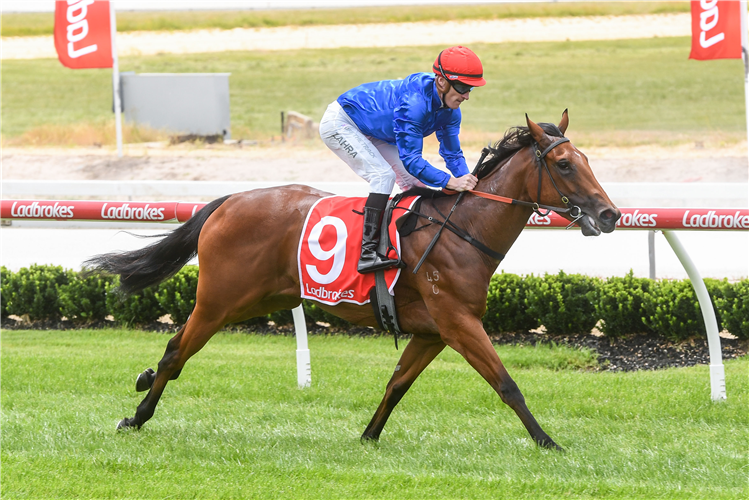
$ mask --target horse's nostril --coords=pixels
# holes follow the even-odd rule
[[[615,215],[614,211],[608,209],[601,212],[599,216],[601,221],[608,222],[611,220],[615,217]]]

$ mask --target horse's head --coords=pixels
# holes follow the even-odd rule
[[[579,218],[574,208],[569,212],[559,214],[570,220],[575,220],[585,236],[597,236],[602,232],[609,233],[613,231],[621,214],[602,188],[593,174],[586,156],[568,141],[561,142],[570,120],[565,109],[558,127],[563,137],[558,137],[547,134],[542,127],[532,121],[526,116],[529,132],[539,148],[535,153],[538,177],[530,176],[536,180],[528,186],[529,195],[539,204],[559,207],[578,207],[582,212]],[[544,151],[558,141],[559,143],[547,152],[545,156],[540,158]],[[537,196],[540,185],[540,197]],[[565,204],[565,196],[568,200]]]

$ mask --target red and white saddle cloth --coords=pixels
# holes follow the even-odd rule
[[[338,196],[330,196],[319,200],[308,213],[301,235],[298,253],[298,263],[302,298],[310,299],[330,305],[346,302],[362,305],[370,301],[370,291],[375,285],[375,273],[361,274],[357,272],[357,266],[360,255],[363,224],[362,213],[366,198],[354,198]],[[390,239],[400,256],[400,239],[394,223],[405,211],[395,210],[389,228]],[[391,294],[400,274],[399,268],[385,270],[385,278]],[[398,203],[399,207],[411,208],[418,197],[407,197]]]

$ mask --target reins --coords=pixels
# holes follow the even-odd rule
[[[453,206],[446,217],[435,207],[437,211],[445,220],[415,267],[412,274],[416,274],[436,243],[445,227],[489,256],[500,261],[504,258],[503,254],[492,250],[482,243],[472,237],[452,223],[449,219],[466,192],[470,193],[479,197],[508,204],[526,206],[532,208],[535,213],[542,217],[548,216],[552,211],[562,214],[568,214],[575,219],[566,228],[572,227],[583,215],[582,211],[578,205],[569,206],[570,200],[558,188],[550,172],[545,158],[549,152],[559,145],[568,142],[568,138],[563,137],[554,142],[541,152],[536,141],[531,146],[539,168],[537,198],[539,201],[541,197],[542,183],[543,177],[541,169],[545,170],[555,189],[566,207],[557,207],[545,205],[538,202],[529,202],[475,190],[471,190],[460,192]],[[474,170],[473,175],[477,175],[485,166],[484,160],[492,150],[488,148],[483,148],[481,156]],[[433,218],[417,212],[411,211],[417,215],[434,222]],[[443,189],[446,194],[455,194],[455,191]],[[541,209],[546,210],[544,214]]]

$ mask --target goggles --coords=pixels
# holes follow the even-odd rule
[[[466,84],[459,81],[450,81],[448,78],[448,81],[453,88],[454,88],[456,92],[462,95],[463,95],[470,92],[474,87]]]

